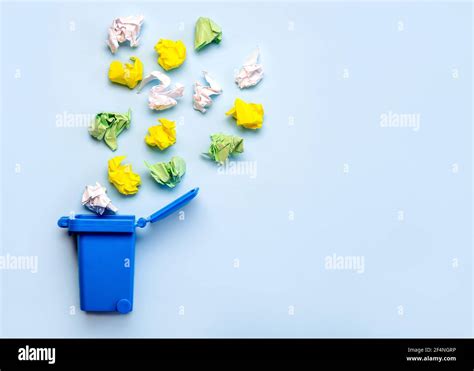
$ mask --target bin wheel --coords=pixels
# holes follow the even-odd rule
[[[132,306],[130,301],[126,299],[122,299],[118,301],[117,306],[117,311],[123,314],[128,313],[132,310]]]

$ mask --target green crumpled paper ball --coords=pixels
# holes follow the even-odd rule
[[[173,188],[180,182],[186,171],[186,164],[183,158],[177,156],[173,156],[169,162],[161,162],[151,165],[146,162],[145,163],[149,170],[151,175],[157,183]]]
[[[131,109],[127,113],[103,112],[97,114],[89,129],[90,135],[98,140],[104,140],[107,145],[114,151],[118,148],[117,138],[121,133],[124,130],[129,128],[131,121]]]
[[[217,133],[210,136],[211,140],[211,144],[209,148],[208,153],[203,154],[218,163],[222,164],[226,161],[229,156],[244,152],[244,147],[243,143],[244,139],[238,136],[229,135],[221,133]]]
[[[213,42],[219,44],[222,40],[222,28],[209,18],[204,17],[200,17],[197,21],[195,27],[195,36],[194,47],[197,52],[207,45]]]

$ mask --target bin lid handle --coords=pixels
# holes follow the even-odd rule
[[[199,188],[195,188],[190,191],[156,212],[147,218],[140,218],[137,220],[136,227],[144,228],[148,222],[153,223],[162,219],[163,219],[181,208],[189,202],[198,194]]]

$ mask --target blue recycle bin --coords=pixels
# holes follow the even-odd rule
[[[73,218],[67,217],[61,217],[58,221],[58,226],[62,228],[68,228],[69,234],[77,236],[81,310],[86,311],[129,313],[133,308],[134,258],[135,252],[135,227],[143,228],[149,223],[153,223],[166,217],[181,208],[198,194],[199,188],[195,188],[147,218],[140,218],[136,221],[134,215],[101,215],[89,214],[77,215]]]

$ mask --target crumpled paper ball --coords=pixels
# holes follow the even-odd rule
[[[211,140],[211,144],[207,153],[203,154],[219,164],[223,164],[228,158],[231,155],[239,154],[244,152],[244,139],[238,136],[229,135],[221,133],[217,133],[210,136]]]
[[[180,182],[186,171],[186,165],[185,160],[178,156],[173,156],[169,162],[161,162],[151,165],[146,162],[145,161],[145,165],[149,168],[151,176],[155,179],[155,181],[161,185],[165,185],[170,188],[173,188]]]
[[[128,63],[123,64],[121,61],[112,61],[110,65],[109,70],[108,76],[111,81],[115,83],[127,86],[132,89],[142,80],[143,74],[143,65],[139,58],[132,56],[130,59],[134,64]]]
[[[137,47],[139,42],[139,37],[144,18],[143,14],[138,16],[131,16],[121,17],[114,19],[111,26],[108,31],[108,36],[107,43],[112,53],[115,53],[119,47],[119,43],[124,43],[125,41],[129,41],[131,47]]]
[[[96,182],[96,185],[87,185],[85,189],[83,194],[81,203],[90,210],[94,212],[99,215],[103,215],[106,210],[108,210],[114,213],[118,211],[118,208],[114,206],[109,198],[106,193],[106,188],[101,185],[100,183]]]
[[[238,98],[234,101],[234,106],[225,115],[231,115],[236,121],[237,125],[253,130],[261,128],[263,123],[264,110],[262,104],[248,103]]]
[[[116,156],[108,161],[108,176],[109,180],[117,189],[121,193],[125,195],[130,195],[138,193],[138,187],[141,183],[141,179],[140,176],[132,171],[132,167],[130,164],[122,165],[120,164],[127,156]]]
[[[148,133],[146,137],[145,136],[145,141],[148,145],[158,147],[161,151],[167,148],[176,143],[176,129],[175,131],[176,123],[173,121],[163,118],[158,120],[162,124],[160,125],[153,126],[148,129]]]
[[[158,64],[167,71],[177,68],[183,64],[186,58],[186,48],[184,44],[181,40],[176,41],[164,39],[160,39],[155,46],[155,50],[159,55]]]
[[[194,47],[197,52],[207,45],[213,42],[219,44],[222,40],[222,28],[212,20],[206,17],[199,17],[196,23],[195,28],[195,34]]]

